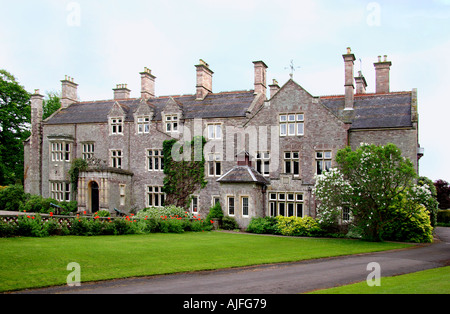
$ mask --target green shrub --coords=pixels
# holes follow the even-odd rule
[[[68,202],[64,202],[54,203],[56,204],[60,206],[61,206],[62,210],[61,214],[64,215],[70,215],[68,214],[77,212],[78,208],[78,204],[77,201],[72,201]],[[54,212],[54,209],[53,210]]]
[[[18,217],[17,222],[17,228],[15,233],[19,236],[30,237],[44,237],[48,236],[47,231],[41,218],[39,215],[33,216],[27,216],[23,215]]]
[[[276,233],[287,236],[316,236],[321,234],[321,230],[318,222],[313,218],[309,216],[301,217],[291,217],[277,216]]]
[[[214,219],[222,219],[224,216],[220,203],[221,202],[217,202],[214,206],[211,207],[209,212],[206,218],[207,221]]]
[[[48,213],[53,212],[56,210],[50,205],[53,204],[58,205],[58,201],[55,200],[50,198],[43,198],[42,196],[38,195],[31,195],[23,204],[20,208],[21,211],[24,211],[32,213]]]
[[[0,238],[9,237],[11,237],[15,235],[15,228],[16,224],[14,223],[6,222],[2,220],[4,219],[0,219]]]
[[[246,231],[248,232],[260,234],[274,234],[276,230],[277,219],[274,217],[253,217],[250,222],[248,226]]]
[[[26,199],[26,195],[24,192],[23,186],[19,185],[11,185],[0,190],[0,210],[11,211],[19,211]]]
[[[437,214],[437,222],[439,223],[446,224],[450,224],[450,210],[439,210]]]
[[[160,207],[152,207],[144,209],[139,211],[136,215],[137,218],[158,218],[164,217],[169,218],[173,217],[182,218],[192,218],[192,215],[183,208],[172,205],[168,205],[170,206]]]
[[[432,242],[433,237],[432,233],[433,229],[431,226],[429,213],[423,205],[419,205],[408,200],[404,195],[399,195],[399,201],[389,208],[389,222],[384,226],[382,235],[384,240],[401,241],[406,242],[427,243]]]
[[[239,229],[239,226],[234,217],[226,216],[225,215],[222,219],[222,229],[227,230],[232,230]]]
[[[111,215],[109,211],[107,210],[101,210],[97,212],[93,215],[95,216],[102,217],[110,217]]]

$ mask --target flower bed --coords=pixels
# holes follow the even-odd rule
[[[0,237],[14,237],[18,236],[33,237],[42,237],[58,235],[94,236],[103,235],[144,234],[159,232],[164,233],[181,233],[187,231],[208,231],[212,230],[212,222],[193,216],[182,217],[161,215],[158,217],[151,217],[147,216],[141,217],[133,215],[127,216],[123,218],[101,217],[95,213],[92,217],[87,217],[78,215],[75,217],[55,216],[51,213],[47,216],[27,214],[12,216],[4,216],[0,218]]]

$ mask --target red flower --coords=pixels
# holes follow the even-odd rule
[[[50,217],[54,216],[53,215],[53,212],[50,212]]]
[[[29,214],[28,216],[27,214],[27,218],[30,218]]]
[[[211,220],[210,221],[212,225],[213,223],[215,222]]]
[[[33,219],[35,219],[34,215],[32,218]]]
[[[85,211],[82,213],[86,215],[86,211]]]

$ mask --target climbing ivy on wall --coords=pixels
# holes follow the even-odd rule
[[[165,205],[174,205],[185,208],[189,207],[191,195],[197,191],[204,188],[208,182],[205,179],[205,160],[203,151],[206,141],[203,136],[194,137],[193,141],[189,141],[182,144],[174,139],[163,141],[164,165],[164,174],[165,174],[163,191],[166,192]]]
[[[72,185],[72,192],[76,192],[78,188],[78,182],[79,172],[81,172],[87,170],[88,166],[88,165],[87,161],[81,158],[76,158],[78,159],[74,159],[71,165],[71,167],[69,171],[70,180]]]

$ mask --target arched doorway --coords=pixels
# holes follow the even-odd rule
[[[97,182],[93,181],[89,184],[90,200],[90,208],[92,213],[99,211],[99,186]]]

